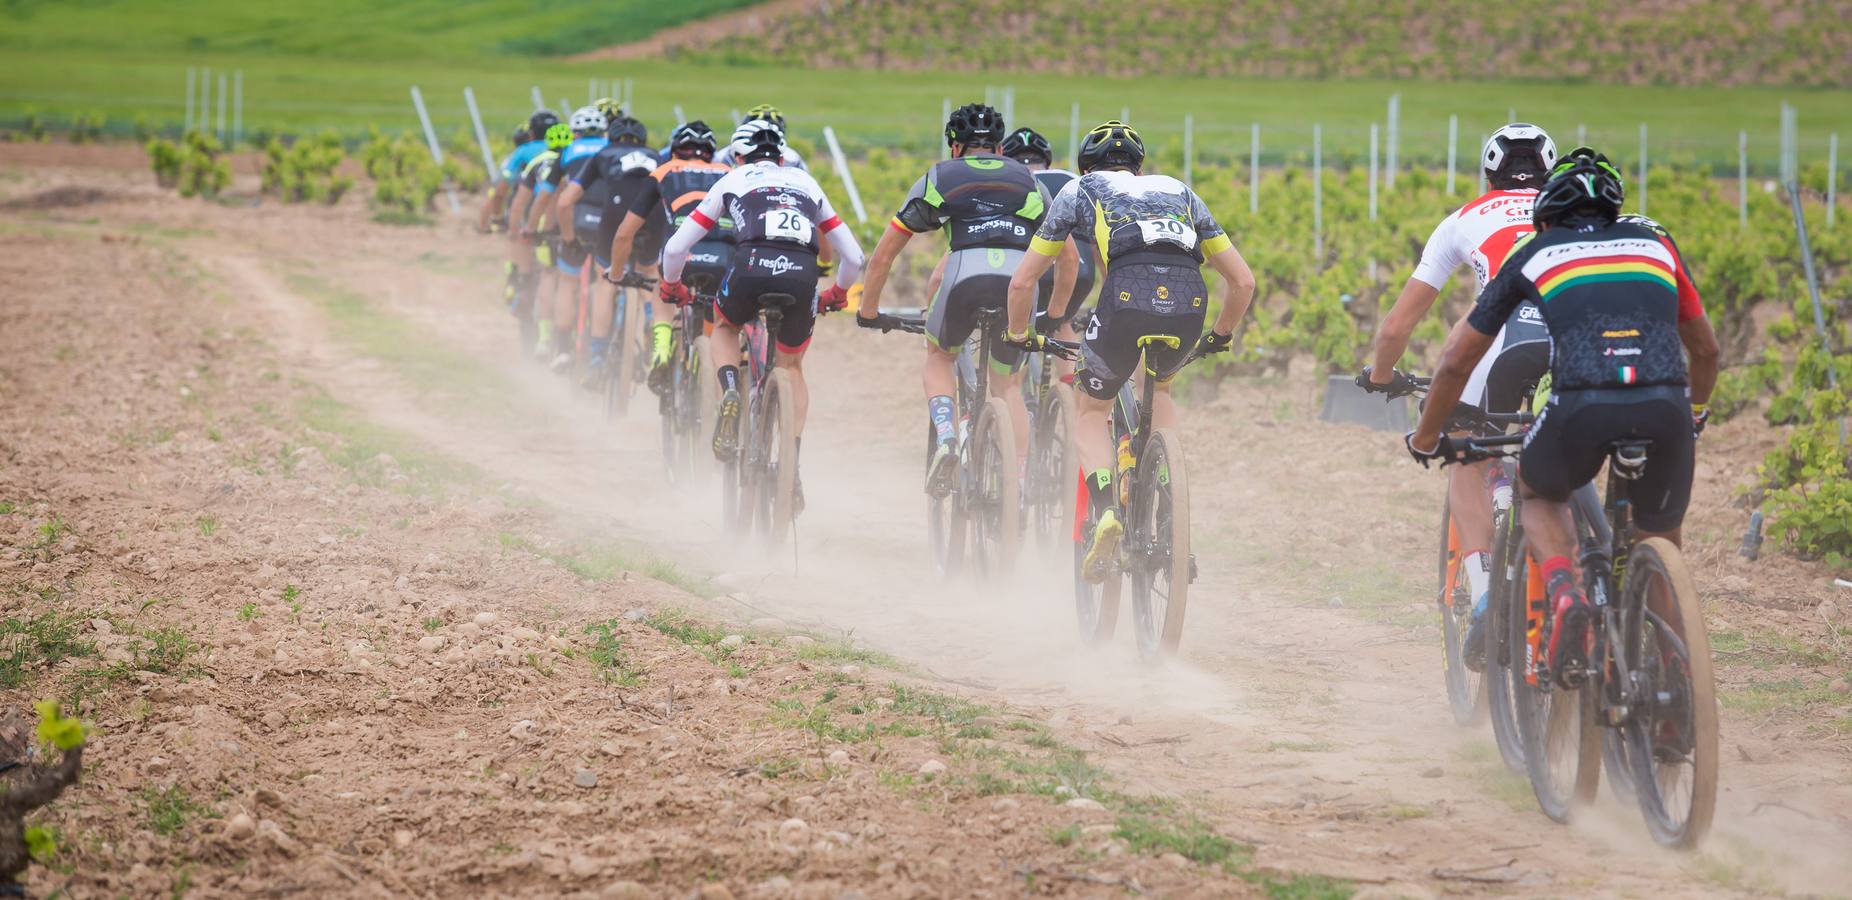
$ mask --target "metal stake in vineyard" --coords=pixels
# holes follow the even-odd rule
[[[1183,145],[1183,180],[1186,185],[1193,186],[1193,116],[1187,113],[1184,118]]]
[[[1385,181],[1384,185],[1385,189],[1393,190],[1395,184],[1397,164],[1397,149],[1399,141],[1399,104],[1400,98],[1399,93],[1389,96],[1386,132],[1386,158],[1384,174]]]
[[[1455,185],[1457,158],[1458,124],[1458,115],[1454,114],[1449,116],[1446,192],[1450,196],[1455,194]]]
[[[444,166],[444,159],[419,88],[415,85],[410,88],[412,98],[434,160],[440,169]],[[453,214],[461,214],[461,207],[453,185],[446,177],[445,185],[450,208]]]
[[[1322,270],[1323,256],[1322,231],[1322,125],[1315,124],[1313,130],[1313,206],[1314,252],[1315,266]]]
[[[1250,215],[1258,214],[1258,203],[1260,172],[1260,126],[1257,122],[1251,124],[1250,141],[1250,170],[1249,201]]]
[[[1639,166],[1638,185],[1639,211],[1642,216],[1648,215],[1647,201],[1648,147],[1648,125],[1642,121],[1639,128]]]
[[[541,89],[537,86],[530,86],[530,93],[531,99],[535,112],[547,109]]]
[[[1748,167],[1747,156],[1747,130],[1739,130],[1738,150],[1739,160],[1739,228],[1747,228]]]
[[[195,122],[195,129],[203,134],[209,134],[211,127],[211,71],[209,66],[201,69],[201,83],[198,115]]]
[[[1827,205],[1825,222],[1828,229],[1834,228],[1836,205],[1837,159],[1837,132],[1829,134],[1828,160],[1826,198]]]
[[[480,148],[487,173],[492,185],[496,177],[496,169],[483,121],[479,112],[479,108],[471,87],[466,86],[463,91],[467,107],[470,114],[474,132]]]
[[[228,75],[222,71],[219,75],[216,137],[223,144],[227,137],[227,115]]]
[[[195,109],[197,69],[190,66],[187,70],[187,85],[185,123],[183,133],[190,132],[193,128]]]
[[[865,207],[855,184],[853,176],[833,129],[829,126],[824,126],[823,134],[834,164],[837,175],[842,180],[858,224],[865,223],[866,219]]]
[[[234,74],[234,89],[232,139],[232,143],[235,147],[242,141],[242,70],[237,70]]]
[[[1378,174],[1379,152],[1379,126],[1376,122],[1370,125],[1370,139],[1368,165],[1368,220],[1372,222],[1376,221],[1378,216]]]

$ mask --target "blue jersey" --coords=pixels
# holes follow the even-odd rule
[[[602,135],[577,138],[560,153],[560,165],[566,178],[571,179],[595,155],[609,143],[608,138]],[[539,189],[543,192],[550,192],[555,189],[553,184],[543,183]]]
[[[516,147],[503,163],[501,173],[503,180],[511,182],[519,178],[522,173],[535,157],[548,149],[545,140],[537,140],[524,143]]]

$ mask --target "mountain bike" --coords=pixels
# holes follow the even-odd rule
[[[668,385],[659,398],[661,440],[665,476],[672,485],[688,483],[705,473],[712,452],[701,446],[705,423],[713,423],[718,399],[718,382],[708,349],[709,337],[704,333],[711,318],[718,278],[706,273],[691,273],[686,279],[695,299],[679,308],[672,323],[672,345]]]
[[[1080,472],[1079,458],[1073,441],[1078,402],[1072,386],[1055,377],[1055,367],[1045,354],[1030,354],[1027,362],[1028,372],[1024,382],[1024,399],[1030,415],[1029,446],[1020,494],[1024,520],[1032,527],[1043,549],[1052,549],[1071,538]]]
[[[797,472],[795,409],[789,372],[774,365],[774,336],[785,313],[798,305],[798,299],[790,294],[770,293],[760,296],[760,314],[740,330],[741,357],[744,365],[738,447],[730,460],[721,462],[723,520],[730,531],[742,535],[751,532],[773,546],[783,543],[794,519]]]
[[[1717,708],[1708,637],[1694,581],[1679,547],[1658,536],[1636,541],[1628,486],[1643,473],[1652,448],[1650,440],[1619,440],[1609,444],[1605,501],[1595,508],[1591,490],[1577,495],[1580,569],[1597,616],[1587,668],[1561,673],[1573,689],[1559,688],[1544,656],[1548,610],[1531,555],[1521,553],[1522,570],[1511,573],[1510,584],[1524,582],[1531,587],[1521,613],[1508,622],[1508,646],[1524,650],[1509,669],[1515,717],[1534,794],[1546,816],[1563,823],[1596,795],[1605,749],[1617,782],[1629,781],[1653,838],[1662,845],[1684,849],[1696,846],[1707,831],[1715,809],[1718,756]],[[1466,440],[1459,455],[1466,461],[1512,455],[1523,435]]]
[[[981,577],[1007,573],[1013,564],[1020,535],[1020,482],[1014,432],[1006,401],[990,393],[990,365],[1001,342],[1006,316],[1002,306],[985,306],[976,311],[977,327],[961,349],[956,365],[957,380],[954,471],[951,489],[942,495],[928,494],[928,527],[935,572],[948,578],[971,566]],[[921,317],[886,316],[892,329],[923,335],[927,327]],[[929,468],[937,447],[937,436],[930,422],[926,431],[925,458]]]
[[[1083,640],[1102,643],[1114,634],[1124,581],[1131,583],[1134,634],[1140,655],[1149,661],[1174,652],[1180,642],[1190,586],[1198,573],[1191,545],[1188,487],[1180,437],[1173,428],[1153,428],[1152,417],[1157,377],[1146,362],[1149,347],[1156,343],[1178,350],[1182,339],[1172,335],[1149,335],[1138,338],[1140,386],[1135,389],[1129,380],[1121,389],[1111,418],[1112,440],[1118,451],[1112,506],[1126,530],[1103,582],[1091,583],[1085,578],[1084,561],[1102,511],[1087,504],[1086,517],[1076,525],[1073,570],[1078,623]]]
[[[657,280],[627,270],[621,277],[611,278],[608,274],[604,277],[619,288],[614,297],[613,317],[605,357],[605,364],[594,390],[601,395],[607,420],[614,420],[627,414],[631,398],[642,379],[637,370],[648,363],[645,348],[633,331],[638,319],[647,321],[649,308],[648,298],[657,285]],[[638,308],[633,312],[631,308],[633,302]],[[630,291],[638,291],[635,297]]]

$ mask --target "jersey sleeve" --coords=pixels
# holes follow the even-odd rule
[[[1450,215],[1439,223],[1430,236],[1412,277],[1438,290],[1443,288],[1454,271],[1466,262],[1465,255],[1455,235],[1456,216]]]
[[[1677,321],[1681,324],[1695,319],[1705,317],[1706,313],[1699,293],[1689,274],[1689,270],[1676,245],[1669,235],[1661,232],[1658,239],[1670,252],[1673,258],[1678,300]]]
[[[1188,191],[1191,220],[1195,228],[1200,244],[1201,254],[1205,259],[1232,247],[1232,241],[1201,198],[1192,191]]]
[[[1070,180],[1048,205],[1046,213],[1031,242],[1030,251],[1049,256],[1058,256],[1066,239],[1076,230],[1085,227],[1084,216],[1090,212],[1081,196],[1078,180]]]
[[[661,194],[661,182],[659,178],[652,177],[643,180],[642,184],[628,208],[628,212],[647,219],[659,206]]]
[[[1480,294],[1474,307],[1468,314],[1468,323],[1474,330],[1489,337],[1496,336],[1509,318],[1525,299],[1534,299],[1535,287],[1522,273],[1524,262],[1535,252],[1536,244],[1532,241],[1513,254]]]
[[[600,152],[584,158],[571,174],[573,183],[583,187],[599,180],[603,173],[605,154]]]
[[[536,181],[535,190],[539,193],[549,193],[554,191],[564,177],[565,170],[557,158],[549,161],[539,172]]]
[[[517,163],[518,151],[505,157],[500,166],[501,179],[506,182],[512,182],[519,178],[520,174]]]
[[[827,234],[844,224],[838,214],[834,209],[828,197],[819,186],[815,193],[818,203],[818,217],[817,226],[820,234]]]
[[[728,192],[734,189],[735,178],[729,173],[714,184],[689,216],[689,221],[708,231],[713,230],[723,216],[726,208],[725,197]]]
[[[937,230],[943,226],[946,220],[937,202],[939,198],[929,172],[916,181],[902,207],[892,221],[892,225],[916,234]]]

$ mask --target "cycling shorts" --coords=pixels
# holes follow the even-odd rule
[[[816,315],[817,254],[802,248],[764,244],[749,244],[738,247],[722,284],[716,310],[719,319],[740,328],[757,318],[762,308],[761,298],[768,294],[788,294],[798,301],[785,310],[774,338],[779,350],[788,353],[802,353],[813,335]]]
[[[1058,327],[1074,320],[1077,314],[1085,304],[1096,283],[1096,268],[1091,245],[1080,244],[1080,262],[1071,300],[1063,315],[1050,321],[1053,326]],[[1052,267],[1041,276],[1038,285],[1037,312],[1046,312],[1050,306],[1055,274]]]
[[[1168,335],[1178,338],[1178,348],[1154,343],[1145,348],[1147,363],[1161,384],[1170,381],[1185,366],[1201,335],[1206,316],[1206,285],[1194,261],[1182,256],[1158,257],[1159,263],[1141,262],[1135,256],[1113,264],[1106,274],[1100,297],[1083,335],[1081,359],[1074,383],[1095,399],[1111,400],[1137,369],[1139,352],[1138,339],[1150,335]]]
[[[1607,445],[1623,438],[1652,440],[1643,474],[1628,487],[1635,520],[1643,531],[1668,532],[1680,527],[1689,502],[1695,462],[1695,437],[1686,387],[1680,386],[1645,387],[1555,392],[1526,436],[1519,462],[1520,479],[1536,494],[1551,501],[1566,501],[1574,490],[1594,479],[1608,458]]]
[[[1549,370],[1551,355],[1550,336],[1535,305],[1526,303],[1500,328],[1492,346],[1475,367],[1462,394],[1462,401],[1491,413],[1514,413],[1521,409],[1525,399]]]
[[[949,252],[940,287],[926,313],[926,337],[934,346],[955,353],[977,330],[980,309],[1006,309],[1009,283],[1012,275],[1025,256],[1024,250],[991,248],[966,248]],[[1003,326],[1000,318],[998,339],[993,350],[994,362],[1011,373],[1020,368],[1024,357],[1020,349],[1003,345],[1001,341]]]
[[[571,275],[577,275],[589,256],[588,250],[582,242],[567,243],[555,240],[555,254],[556,266],[560,272]]]

